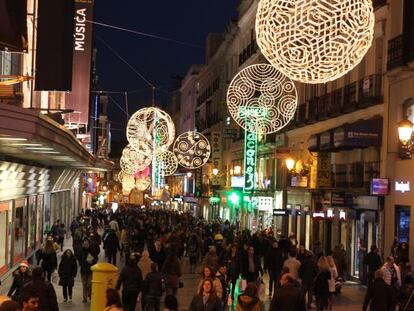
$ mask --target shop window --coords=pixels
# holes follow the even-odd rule
[[[395,221],[395,228],[396,232],[395,236],[397,237],[399,243],[408,243],[409,239],[410,223],[410,206],[402,206],[398,205],[396,206]]]
[[[29,197],[28,212],[28,218],[27,246],[27,255],[28,255],[33,251],[34,251],[36,243],[35,239],[36,237],[36,196],[31,196],[33,197]]]
[[[26,199],[21,199],[19,200],[15,200],[15,204],[13,224],[13,263],[15,264],[22,260],[25,254],[26,238],[25,240],[27,226],[26,225],[27,216],[26,207]]]
[[[43,208],[43,195],[38,195],[37,198],[36,220],[36,235],[35,239],[36,243],[36,246],[39,247],[42,241],[42,233],[43,229],[42,226],[43,220],[42,222]]]

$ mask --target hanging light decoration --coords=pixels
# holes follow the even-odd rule
[[[122,153],[121,162],[120,164],[122,169],[128,174],[132,175],[138,172],[143,170],[150,165],[152,160],[152,156],[151,152],[145,153],[138,152],[129,144],[123,149]]]
[[[227,103],[230,114],[237,124],[247,131],[262,134],[268,134],[278,131],[288,124],[295,114],[297,106],[297,93],[294,83],[288,78],[278,71],[273,66],[266,64],[257,64],[246,67],[242,70],[234,77],[229,86],[227,94]]]
[[[178,166],[178,162],[176,156],[172,152],[167,150],[166,152],[156,154],[156,158],[155,163],[157,163],[158,169],[159,174],[162,176],[167,176],[171,175],[177,170]]]
[[[142,153],[147,153],[149,149],[154,153],[165,152],[173,142],[175,135],[175,129],[174,124],[170,116],[161,109],[153,107],[147,107],[139,110],[132,115],[128,122],[126,134],[129,142],[136,151]]]
[[[138,190],[140,191],[144,191],[148,189],[151,183],[149,177],[141,177],[143,178],[136,179],[135,185]]]
[[[256,33],[257,43],[261,51],[268,61],[278,70],[293,80],[308,83],[325,83],[339,78],[354,68],[362,60],[372,43],[374,31],[375,19],[371,0],[260,0],[256,17]]]
[[[210,156],[211,148],[210,144],[208,140],[205,136],[198,132],[193,131],[189,131],[179,135],[174,143],[173,150],[178,160],[178,163],[182,166],[191,169],[195,169],[204,165],[208,161]]]

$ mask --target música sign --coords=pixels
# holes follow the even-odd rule
[[[245,131],[245,135],[244,156],[244,188],[243,190],[248,192],[254,190],[256,182],[255,177],[256,168],[257,148],[257,134]]]

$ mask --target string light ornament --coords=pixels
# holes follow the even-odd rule
[[[246,67],[242,70],[234,77],[229,86],[227,94],[227,104],[230,114],[237,124],[247,131],[260,134],[268,134],[278,131],[288,124],[295,114],[297,106],[297,93],[296,88],[293,82],[272,66],[267,64],[257,64]]]
[[[122,152],[121,163],[121,168],[128,174],[132,175],[138,172],[143,170],[151,164],[152,159],[152,155],[150,151],[147,153],[138,152],[129,144],[124,148]]]
[[[145,177],[137,179],[136,178],[135,187],[140,191],[144,191],[148,189],[151,183],[149,177]]]
[[[171,175],[177,170],[178,166],[178,161],[176,156],[172,152],[167,150],[168,151],[166,151],[162,153],[158,153],[155,158],[155,163],[156,163],[158,167],[158,171],[161,176],[167,176]]]
[[[209,142],[207,138],[199,132],[193,131],[189,131],[179,135],[174,143],[173,150],[178,160],[178,163],[182,166],[191,169],[195,169],[204,165],[209,159],[211,151],[211,147]]]
[[[374,32],[375,18],[373,10],[372,0],[260,0],[256,17],[256,35],[257,43],[262,53],[272,65],[293,80],[308,83],[325,83],[336,79],[344,75],[358,65],[372,44]]]
[[[129,142],[136,151],[140,153],[148,153],[150,149],[154,153],[160,153],[166,151],[173,142],[175,135],[175,127],[171,118],[167,113],[160,109],[155,107],[147,107],[139,110],[132,115],[128,122],[126,134]]]

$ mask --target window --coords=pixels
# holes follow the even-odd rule
[[[403,206],[398,205],[396,206],[395,221],[395,228],[396,232],[395,236],[397,237],[399,243],[408,243],[409,239],[410,223],[410,206]]]
[[[36,234],[36,196],[31,196],[33,197],[29,197],[28,212],[28,230],[27,235],[28,233],[27,242],[27,254],[29,255],[35,249],[35,245],[36,241],[35,242]]]
[[[9,228],[8,224],[9,202],[0,202],[0,227],[2,231],[0,235],[0,275],[4,274],[7,270],[8,266],[8,236],[9,238],[8,229]]]

